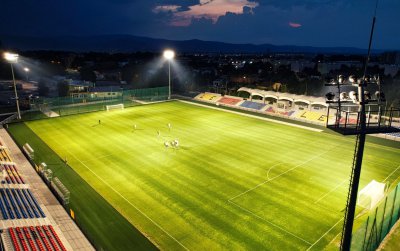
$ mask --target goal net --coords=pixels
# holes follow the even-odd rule
[[[381,183],[374,180],[372,180],[369,184],[360,191],[358,197],[357,205],[367,209],[371,209],[373,208],[384,198],[386,185],[385,183]]]
[[[106,105],[106,109],[107,111],[119,109],[124,109],[124,104],[116,104],[114,105]]]

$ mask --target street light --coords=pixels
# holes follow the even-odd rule
[[[26,78],[27,82],[29,79],[28,78],[28,74],[30,71],[30,69],[26,67],[24,67],[24,70],[26,74]]]
[[[17,54],[6,52],[5,52],[3,56],[4,56],[4,59],[10,63],[11,67],[12,75],[13,79],[13,83],[15,96],[17,109],[17,119],[21,119],[21,116],[19,106],[19,99],[17,93],[16,84],[13,67],[13,63],[17,63],[19,55]]]
[[[175,56],[175,52],[172,50],[168,50],[170,49],[166,50],[165,50],[163,54],[164,58],[168,60],[169,72],[169,88],[168,99],[171,99],[171,61]]]

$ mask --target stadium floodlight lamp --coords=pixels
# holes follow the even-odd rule
[[[385,102],[386,101],[385,94],[381,91],[377,91],[376,90],[375,95],[379,101]]]
[[[3,55],[5,60],[9,62],[10,63],[16,63],[18,61],[19,55],[14,53],[6,52]]]
[[[341,94],[340,92],[340,99],[345,101],[346,99],[347,101],[349,97],[347,93],[346,92],[342,92]]]
[[[330,79],[329,82],[330,85],[337,85],[337,81],[334,79]]]
[[[330,92],[325,95],[325,96],[328,101],[333,101],[335,96],[336,95],[332,92]]]
[[[344,76],[342,75],[340,75],[339,74],[338,79],[339,84],[343,84],[344,82]]]
[[[354,91],[350,91],[349,93],[349,97],[353,102],[357,102],[358,100],[358,93],[357,93]]]
[[[21,116],[19,106],[19,100],[16,87],[15,75],[14,74],[13,64],[18,62],[19,55],[14,53],[6,52],[3,55],[5,60],[9,62],[11,66],[11,67],[13,82],[15,96],[17,111],[17,119],[21,119]]]
[[[354,75],[350,75],[349,78],[349,82],[353,84],[354,83],[358,80],[357,79]]]
[[[28,75],[30,71],[31,70],[27,67],[24,67],[23,70],[25,71],[26,77],[26,81],[30,80],[29,79]]]
[[[163,54],[164,58],[168,60],[172,60],[175,56],[175,52],[172,50],[168,50],[170,49],[166,50],[165,50]]]
[[[171,99],[171,61],[175,56],[175,52],[172,50],[168,49],[166,50],[165,50],[163,54],[164,58],[168,60],[169,74],[168,73],[169,81],[169,88],[168,99]]]

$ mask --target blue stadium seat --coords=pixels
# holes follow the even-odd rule
[[[4,219],[7,220],[8,218],[8,216],[5,209],[2,201],[0,199],[0,208]]]
[[[23,195],[20,189],[15,190],[17,191],[18,195],[27,211],[30,218],[34,218],[34,216],[31,210],[30,209],[30,208]]]
[[[15,190],[16,189],[11,189],[11,191],[20,210],[24,218],[28,218],[28,215],[27,215],[23,206],[20,200],[18,195]]]
[[[5,194],[4,189],[1,188],[0,191],[1,195],[6,207],[8,212],[11,219],[15,219],[14,212],[13,212],[11,207],[7,199]]]
[[[32,210],[35,215],[36,218],[40,218],[40,216],[35,207],[33,202],[31,201],[30,197],[26,191],[28,189],[22,189],[22,193],[24,194],[25,198],[27,201],[29,206]]]
[[[14,211],[18,219],[21,219],[22,217],[14,200],[14,198],[11,193],[9,189],[5,189],[6,191],[6,193],[10,201]]]
[[[255,102],[249,101],[245,100],[247,101],[245,101],[241,104],[240,105],[241,107],[257,110],[262,110],[266,105],[262,103]]]
[[[42,210],[39,204],[36,199],[33,195],[29,189],[27,189],[28,192],[33,201],[40,213],[43,218],[46,217],[46,216]]]

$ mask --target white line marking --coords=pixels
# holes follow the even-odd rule
[[[229,199],[228,201],[230,201],[253,190],[277,178],[278,178],[283,175],[305,164],[325,154],[330,151],[332,150],[330,149],[336,148],[339,144],[336,145],[326,151],[323,152],[309,159],[282,173],[276,176],[261,183],[252,188],[245,191]]]
[[[348,180],[346,179],[344,180],[328,192],[324,195],[321,197],[316,201],[313,203],[318,203],[319,201],[323,199],[327,196],[332,192],[334,191],[339,187],[346,181]]]
[[[275,167],[284,163],[281,163],[283,162],[279,163],[278,163],[269,168],[268,172],[267,173],[267,180],[270,180],[269,175],[270,171]]]
[[[326,235],[338,224],[344,219],[342,218],[337,222],[326,232],[315,242],[305,251],[308,251],[309,250],[316,244]]]
[[[328,245],[332,244],[337,237],[342,233],[340,231],[329,243]]]
[[[222,111],[240,115],[244,116],[258,119],[271,122],[282,124],[294,127],[296,127],[312,131],[317,132],[322,132],[323,130],[300,125],[281,121],[267,118],[259,116],[248,114],[241,112],[234,111],[220,108],[215,107],[207,105],[200,104],[188,101],[180,100],[178,100],[178,101],[189,104],[208,108]]]
[[[311,243],[300,237],[288,231],[272,222],[269,221],[257,215],[245,208],[231,201],[227,201],[230,203],[231,203],[237,207],[250,214],[257,218],[262,220],[277,228],[294,237],[310,245],[311,245]]]
[[[180,246],[189,251],[189,249],[180,242],[170,234],[157,223],[148,216],[133,204],[127,199],[119,192],[116,190],[92,170],[84,163],[79,159],[72,154],[68,149],[65,149],[70,155],[78,161],[84,166],[91,172],[100,180],[107,186],[122,198],[129,204],[133,207],[156,226],[166,234],[180,245]]]
[[[400,168],[400,164],[396,169],[385,178],[382,182],[386,182],[387,179]]]

